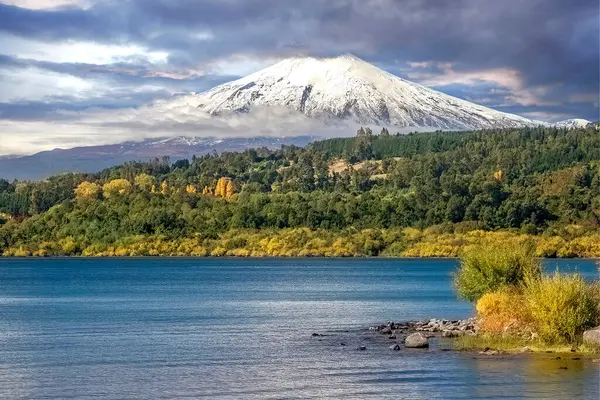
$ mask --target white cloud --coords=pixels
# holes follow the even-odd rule
[[[456,70],[454,63],[426,61],[428,62],[413,62],[407,63],[412,69],[404,73],[409,78],[427,86],[440,87],[452,85],[479,86],[483,84],[491,84],[506,89],[503,103],[495,106],[540,106],[554,105],[558,103],[544,100],[544,96],[549,92],[550,86],[528,87],[521,72],[513,68],[498,68],[474,70]],[[422,69],[434,69],[436,72],[426,71]],[[492,89],[491,93],[501,93]]]
[[[81,98],[96,96],[103,91],[100,85],[96,82],[68,75],[51,72],[35,68],[27,68],[23,69],[15,69],[5,70],[0,72],[0,102],[22,101],[26,100],[31,101],[42,101],[48,97],[59,96],[65,96]]]
[[[0,3],[4,4],[17,6],[22,8],[35,9],[49,9],[67,6],[76,6],[82,8],[86,8],[93,2],[89,0],[0,0]]]
[[[28,122],[0,121],[0,154],[29,154],[58,147],[65,148],[115,143],[130,140],[171,136],[206,136],[229,137],[272,136],[292,136],[305,134],[331,136],[343,136],[358,129],[353,124],[326,125],[317,120],[311,119],[298,112],[291,111],[285,107],[254,107],[251,113],[226,115],[219,117],[211,116],[193,107],[188,106],[185,97],[178,101],[159,101],[152,105],[135,109],[108,110],[104,109],[88,110],[81,112],[62,112],[61,116],[70,118],[66,121]]]
[[[159,64],[168,62],[169,53],[161,51],[151,51],[138,45],[108,45],[91,42],[81,42],[72,41],[49,43],[22,38],[15,36],[2,34],[0,38],[2,42],[2,52],[7,55],[22,58],[59,63],[83,63],[104,65],[136,58],[142,58],[151,63]]]

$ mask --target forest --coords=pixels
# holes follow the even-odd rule
[[[600,134],[594,124],[586,128],[566,129],[539,127],[505,130],[392,134],[385,128],[377,133],[363,127],[352,137],[321,140],[304,147],[287,146],[277,150],[253,149],[237,153],[209,154],[172,162],[167,158],[130,162],[92,174],[66,173],[40,181],[8,181],[0,178],[0,253],[9,256],[140,256],[145,255],[248,256],[456,256],[463,247],[487,241],[512,240],[534,243],[538,257],[600,257]]]

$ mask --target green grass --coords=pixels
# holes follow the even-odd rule
[[[523,348],[527,347],[533,352],[572,353],[572,345],[546,343],[541,341],[533,340],[526,340],[515,337],[507,336],[479,334],[474,336],[466,335],[455,339],[451,339],[453,348],[460,351],[478,351],[488,349],[498,350],[509,353],[520,353]],[[600,354],[600,346],[595,346],[588,344],[581,344],[576,347],[576,353],[581,354]]]

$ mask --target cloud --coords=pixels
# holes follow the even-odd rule
[[[254,107],[252,113],[244,114],[231,114],[218,117],[211,116],[185,103],[159,102],[151,106],[127,109],[108,109],[64,110],[58,111],[52,120],[41,122],[34,120],[16,121],[0,120],[0,132],[9,133],[0,145],[0,152],[15,154],[24,154],[53,149],[57,147],[67,148],[82,145],[96,145],[149,138],[176,136],[212,136],[220,137],[281,136],[283,131],[288,136],[309,134],[319,136],[345,136],[355,131],[358,127],[353,124],[327,125],[284,107]],[[0,117],[3,109],[0,104]],[[49,108],[45,112],[53,112]]]
[[[0,4],[10,5],[25,8],[36,10],[50,9],[54,9],[63,7],[74,6],[84,8],[90,4],[90,1],[82,0],[0,0]]]
[[[600,52],[599,3],[595,0],[534,0],[526,1],[458,0],[450,2],[431,0],[314,0],[296,1],[260,0],[0,0],[0,116],[7,125],[10,121],[33,120],[37,115],[42,121],[66,120],[62,112],[79,112],[96,108],[113,110],[141,106],[146,102],[183,92],[200,91],[237,76],[245,75],[288,56],[297,55],[328,56],[351,52],[389,71],[460,97],[475,100],[508,112],[553,116],[564,115],[598,119]],[[0,139],[5,140],[12,133],[0,129]]]

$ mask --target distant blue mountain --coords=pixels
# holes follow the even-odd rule
[[[172,161],[180,159],[188,159],[195,155],[200,155],[213,152],[242,151],[247,149],[265,147],[271,149],[276,149],[284,145],[304,146],[317,138],[312,136],[296,136],[292,137],[262,137],[240,138],[192,137],[178,137],[149,139],[139,142],[126,142],[118,144],[60,149],[42,152],[27,156],[0,156],[0,178],[8,179],[31,180],[42,179],[52,175],[68,172],[94,172],[129,161],[147,161],[155,157],[169,156]]]

